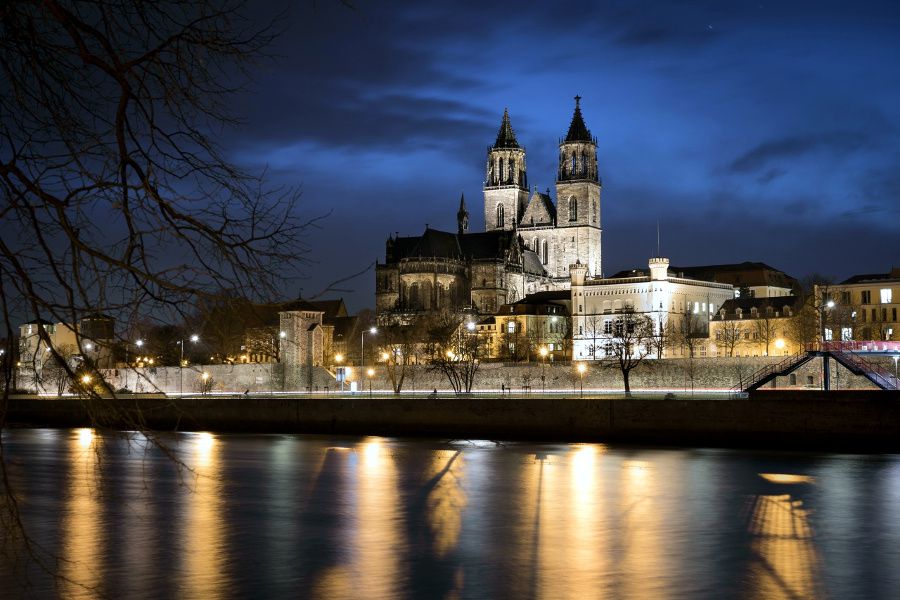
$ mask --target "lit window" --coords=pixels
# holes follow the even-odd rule
[[[883,304],[892,303],[892,289],[888,288],[880,289],[880,295],[881,303]]]
[[[696,302],[695,300],[694,304],[693,313],[695,313],[695,314],[699,312],[699,302]]]
[[[828,328],[827,327],[824,331],[824,336],[826,341],[832,341],[833,339],[833,334],[832,329]]]
[[[852,340],[852,328],[847,327],[843,327],[842,329],[841,327],[841,340],[844,341],[848,341]]]
[[[514,321],[508,321],[507,324],[507,329],[508,333],[515,333],[516,329],[516,322]]]

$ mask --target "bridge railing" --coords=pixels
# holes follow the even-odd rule
[[[900,353],[900,341],[860,340],[856,341],[836,341],[814,342],[806,344],[806,351],[827,352],[845,352],[862,353],[877,352],[881,353],[886,352],[895,352]]]
[[[844,362],[846,366],[852,365],[867,375],[870,380],[883,389],[890,390],[895,390],[900,389],[896,375],[879,365],[869,362],[854,352],[846,351],[844,352],[835,352],[831,355],[840,362]]]

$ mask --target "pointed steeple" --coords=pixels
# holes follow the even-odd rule
[[[592,138],[590,132],[584,122],[580,108],[580,101],[581,97],[576,95],[574,98],[576,102],[575,109],[565,141],[568,142],[592,142]]]
[[[461,195],[459,208],[457,213],[458,225],[458,233],[461,235],[467,232],[469,221],[469,214],[464,202],[464,194]]]
[[[515,134],[511,126],[508,110],[505,108],[501,125],[493,148],[520,148],[520,146],[516,139]]]

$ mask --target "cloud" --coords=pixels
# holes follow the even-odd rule
[[[732,161],[729,166],[729,170],[736,173],[747,173],[760,170],[774,160],[797,157],[815,152],[823,151],[838,155],[845,155],[867,147],[871,146],[871,134],[864,132],[837,131],[831,132],[785,137],[765,142],[744,153]]]

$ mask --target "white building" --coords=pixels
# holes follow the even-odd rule
[[[572,319],[573,323],[573,360],[597,360],[606,357],[606,350],[615,336],[617,321],[621,322],[623,312],[632,310],[651,318],[656,333],[662,336],[689,318],[695,321],[697,332],[708,332],[710,320],[724,302],[734,297],[733,285],[672,276],[668,271],[669,260],[665,258],[651,258],[649,262],[649,275],[640,274],[632,277],[602,278],[587,278],[587,266],[577,263],[571,266]],[[668,347],[663,352],[663,357],[683,355],[682,351]]]

